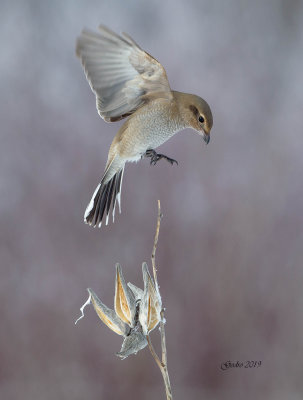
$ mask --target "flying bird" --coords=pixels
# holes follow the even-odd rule
[[[128,35],[124,33],[121,36],[101,25],[98,33],[84,29],[77,40],[76,53],[82,63],[89,84],[96,97],[96,106],[99,114],[104,121],[113,122],[127,118],[115,136],[110,147],[104,174],[93,195],[84,215],[84,220],[88,225],[101,227],[103,220],[107,225],[111,209],[114,221],[116,202],[118,202],[121,214],[121,207],[120,200],[123,175],[126,162],[132,162],[137,161],[144,157],[150,157],[150,163],[154,165],[162,158],[173,164],[178,161],[159,153],[154,150],[182,129],[193,128],[204,140],[208,145],[213,121],[211,109],[205,100],[198,96],[171,90],[165,70],[159,62],[144,50]]]

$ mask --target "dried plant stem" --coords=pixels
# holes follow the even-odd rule
[[[160,205],[160,200],[158,200],[158,213],[157,222],[156,231],[154,239],[154,243],[151,258],[153,271],[154,279],[157,289],[159,289],[158,287],[157,274],[155,262],[155,257],[158,240],[160,227],[161,219],[162,217]]]
[[[159,358],[155,351],[150,338],[148,334],[147,339],[148,345],[152,355],[154,358],[159,368],[161,369],[163,366],[160,359]]]
[[[167,356],[166,343],[164,321],[164,309],[162,309],[161,312],[160,330],[161,338],[162,360],[161,362],[159,358],[154,349],[149,336],[147,336],[148,345],[152,355],[156,362],[162,374],[165,386],[167,400],[172,400],[172,394],[169,376],[167,366]],[[157,273],[155,261],[155,257],[158,240],[161,220],[162,217],[160,205],[160,200],[158,200],[158,214],[156,231],[155,235],[153,248],[151,257],[153,272],[154,279],[157,291],[159,288],[157,278]]]

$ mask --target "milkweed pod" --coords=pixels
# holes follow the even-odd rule
[[[141,301],[139,315],[139,320],[141,324],[144,334],[147,335],[157,326],[161,319],[162,302],[159,291],[149,273],[147,264],[143,262],[142,266],[144,286],[143,296]]]
[[[132,330],[129,336],[126,336],[123,342],[120,352],[116,353],[116,355],[123,359],[127,357],[132,354],[136,354],[136,353],[144,348],[147,344],[147,340],[145,336],[143,335],[142,331],[137,330],[133,329],[135,330]]]
[[[121,266],[117,262],[116,267],[116,272],[115,293],[115,297],[114,301],[115,309],[116,314],[120,317],[120,319],[126,323],[131,327],[135,326],[134,325],[134,318],[136,310],[136,304],[134,296],[132,292],[125,282],[122,272]]]
[[[77,319],[75,323],[77,323],[80,319],[84,317],[84,309],[88,304],[92,304],[97,314],[102,321],[107,326],[113,331],[119,335],[125,336],[129,333],[130,329],[116,314],[115,311],[109,308],[103,303],[101,301],[92,289],[88,288],[89,297],[85,304],[80,308],[82,315]]]
[[[143,290],[139,288],[133,284],[129,282],[128,281],[128,286],[131,290],[134,295],[136,301],[138,301],[142,299],[143,297]]]

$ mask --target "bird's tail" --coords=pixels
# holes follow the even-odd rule
[[[90,202],[87,207],[84,216],[84,222],[94,227],[101,227],[102,223],[103,217],[106,216],[106,226],[108,223],[110,208],[112,207],[113,222],[114,220],[116,201],[118,201],[119,207],[119,211],[121,214],[121,190],[124,168],[122,168],[108,181],[106,181],[106,174],[103,178],[101,182],[97,187],[92,197]]]

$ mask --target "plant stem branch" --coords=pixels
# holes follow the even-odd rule
[[[157,272],[155,262],[155,258],[157,246],[159,235],[160,225],[162,216],[161,211],[160,204],[160,200],[158,200],[158,213],[157,222],[156,231],[154,239],[154,243],[151,258],[153,271],[154,279],[157,289],[158,290],[159,290],[157,278]]]
[[[161,369],[163,366],[160,359],[159,358],[155,351],[153,346],[149,335],[147,336],[146,336],[149,348],[151,352],[151,353],[155,360],[159,368]]]
[[[148,345],[152,355],[156,362],[161,372],[163,379],[165,387],[167,400],[172,400],[172,394],[169,376],[167,366],[167,355],[166,344],[164,314],[164,309],[162,309],[161,312],[160,331],[161,337],[162,363],[160,360],[154,349],[149,336],[147,336]],[[162,217],[160,205],[160,200],[158,200],[158,213],[156,231],[154,239],[154,243],[151,258],[154,278],[156,289],[159,293],[159,289],[157,277],[157,273],[155,259],[156,252],[159,235],[160,225],[161,219]]]

